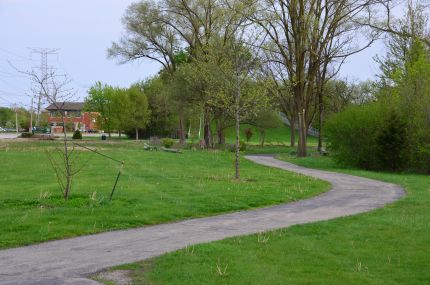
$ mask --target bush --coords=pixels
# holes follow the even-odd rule
[[[245,131],[246,141],[249,142],[253,135],[253,132],[251,128],[249,128],[245,129]]]
[[[166,148],[170,148],[174,145],[175,141],[173,139],[169,138],[164,138],[162,139],[161,140],[161,144]]]
[[[242,151],[246,151],[247,147],[247,146],[246,142],[242,141],[240,141],[239,144],[239,150]]]
[[[33,136],[34,135],[30,132],[23,132],[22,134],[21,132],[21,137],[24,138],[29,138]]]
[[[373,169],[377,167],[376,155],[377,147],[377,143],[376,139],[379,127],[380,117],[381,111],[377,105],[370,104],[362,106],[353,106],[349,107],[344,111],[329,118],[326,123],[326,132],[329,149],[333,152],[335,160],[340,163],[356,167],[368,169]]]
[[[386,170],[397,171],[404,170],[408,165],[408,135],[405,120],[393,109],[380,103],[371,103],[363,106],[352,106],[347,108],[342,112],[331,117],[327,121],[326,128],[327,140],[329,144],[329,149],[333,152],[335,160],[340,163],[355,167],[376,170]]]
[[[379,165],[379,169],[398,171],[404,169],[408,163],[407,149],[408,147],[408,137],[406,123],[396,112],[392,112],[386,119],[376,139],[377,145],[377,158]]]
[[[79,130],[75,130],[74,135],[73,133],[72,139],[76,140],[80,140],[82,139],[82,135],[80,131]]]

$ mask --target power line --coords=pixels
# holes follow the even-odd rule
[[[22,59],[29,60],[30,60],[32,59],[18,54],[16,53],[3,48],[0,48],[0,51],[4,51],[3,52],[13,56],[18,57]]]

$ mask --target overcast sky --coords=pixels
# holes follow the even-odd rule
[[[121,21],[122,16],[127,6],[137,0],[0,0],[0,106],[6,106],[16,103],[29,107],[30,80],[18,74],[10,64],[22,70],[29,70],[40,65],[40,55],[32,52],[30,48],[58,48],[58,54],[48,56],[48,64],[56,68],[61,73],[67,73],[73,81],[71,85],[77,90],[79,98],[84,98],[88,89],[94,82],[99,81],[112,85],[125,87],[137,81],[144,79],[157,73],[159,69],[159,65],[146,61],[119,65],[113,60],[106,59],[106,49],[110,46],[112,41],[118,40],[124,30]],[[377,65],[372,61],[375,54],[383,52],[383,45],[379,43],[365,51],[350,58],[341,71],[341,77],[360,80],[372,79],[377,71]]]

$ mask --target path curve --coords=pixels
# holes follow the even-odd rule
[[[182,248],[188,245],[213,241],[239,235],[249,234],[306,223],[366,212],[397,200],[404,195],[403,189],[397,185],[354,176],[306,168],[278,160],[270,156],[250,155],[245,158],[259,164],[284,169],[328,181],[332,184],[331,190],[320,195],[301,201],[263,208],[203,218],[193,219],[167,224],[163,224],[133,229],[108,232],[62,240],[52,241],[34,245],[0,251],[0,284],[17,284],[21,285],[50,284],[99,284],[84,277],[111,266],[138,261]]]

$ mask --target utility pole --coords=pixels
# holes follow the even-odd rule
[[[49,82],[47,82],[48,74],[48,55],[52,55],[57,54],[59,49],[47,48],[31,48],[32,52],[35,53],[40,54],[41,58],[41,64],[38,68],[40,69],[40,77],[42,81],[45,81],[46,87],[47,87],[45,91],[49,92],[49,88],[48,86]],[[41,109],[42,107],[43,92],[41,89],[37,95],[37,107],[36,120],[35,125],[37,126],[39,125]],[[55,97],[54,100],[56,99]]]
[[[18,117],[18,109],[17,105],[14,105],[12,106],[15,112],[15,123],[16,133],[19,133]]]

